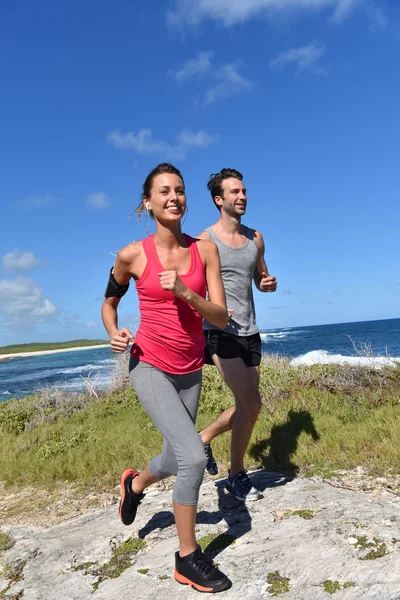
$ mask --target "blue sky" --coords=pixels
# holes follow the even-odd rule
[[[114,4],[101,0],[3,3],[0,12],[1,115],[1,131],[0,344],[105,337],[99,314],[108,271],[119,248],[146,235],[146,223],[126,218],[139,202],[142,182],[151,168],[166,159],[177,164],[185,177],[189,209],[185,230],[195,235],[219,216],[205,187],[209,174],[229,165],[244,173],[249,202],[245,223],[262,231],[266,242],[266,257],[270,272],[278,277],[279,289],[274,295],[255,292],[259,327],[269,328],[399,317],[400,294],[399,187],[400,7],[397,2],[378,0],[181,0],[137,2],[124,0]],[[137,299],[133,285],[120,306],[120,324],[134,327],[137,322]]]

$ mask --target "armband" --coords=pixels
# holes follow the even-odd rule
[[[114,267],[111,267],[110,274],[107,286],[105,292],[105,298],[114,297],[120,298],[125,295],[129,287],[129,283],[124,285],[119,284],[114,278],[113,271]]]

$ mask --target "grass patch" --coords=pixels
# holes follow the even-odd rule
[[[293,516],[296,515],[306,520],[311,520],[315,517],[316,511],[309,509],[301,509],[299,510],[294,511],[290,514]]]
[[[87,571],[93,566],[97,564],[97,563],[92,561],[88,561],[88,562],[78,564],[73,566],[72,569],[74,571],[80,571],[82,570]]]
[[[8,534],[3,532],[0,529],[0,555],[8,550],[14,545],[14,541],[13,537]]]
[[[109,342],[105,340],[98,340],[78,339],[80,340],[75,340],[63,342],[45,343],[33,343],[13,345],[3,346],[0,347],[0,355],[5,354],[9,354],[25,352],[33,352],[50,350],[65,349],[79,347],[103,345]]]
[[[347,366],[317,365],[310,367],[292,367],[287,360],[274,357],[262,361],[260,383],[263,408],[253,433],[246,459],[246,467],[317,475],[362,465],[370,472],[381,475],[393,472],[393,465],[400,465],[400,368],[379,370]],[[0,480],[19,489],[28,484],[36,488],[52,488],[56,482],[76,482],[85,486],[114,486],[121,472],[129,465],[140,470],[161,448],[161,436],[142,408],[128,380],[126,363],[120,360],[113,392],[98,394],[92,393],[70,394],[56,390],[42,390],[34,396],[0,403]],[[204,370],[202,391],[197,427],[202,429],[233,402],[232,394],[213,367],[207,366]],[[230,462],[230,435],[226,434],[213,440],[213,449],[223,474]]]
[[[149,568],[142,568],[144,569],[139,569],[138,568],[137,573],[145,575],[149,572]]]
[[[362,550],[370,550],[363,556],[359,557],[360,560],[375,560],[384,556],[388,554],[386,544],[374,536],[371,542],[367,536],[357,536],[357,543],[355,547]]]
[[[340,590],[356,586],[353,582],[346,582],[342,584],[337,581],[330,580],[326,580],[322,583],[323,591],[329,593],[329,594],[333,594]]]
[[[268,585],[267,590],[271,595],[275,597],[279,596],[284,593],[288,592],[290,589],[290,579],[286,577],[281,576],[278,571],[267,574],[267,581]]]
[[[137,538],[130,538],[118,546],[113,549],[111,559],[107,562],[101,565],[96,562],[90,562],[74,565],[72,569],[75,571],[83,570],[86,575],[90,575],[96,578],[96,582],[91,585],[95,591],[103,580],[119,577],[124,571],[130,567],[133,562],[135,555],[146,547],[146,543],[142,540]]]
[[[9,597],[8,592],[13,585],[21,580],[23,576],[23,570],[26,564],[27,560],[17,560],[14,564],[6,563],[3,569],[1,574],[3,578],[10,580],[8,584],[5,589],[0,592],[0,600],[2,600]],[[22,597],[24,591],[20,591],[17,596],[13,596],[13,600]]]
[[[212,553],[219,552],[225,549],[231,545],[236,542],[236,536],[226,533],[218,534],[220,533],[214,533],[201,537],[197,542],[201,548],[203,552],[208,553]]]

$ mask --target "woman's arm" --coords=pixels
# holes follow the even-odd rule
[[[218,250],[216,246],[213,242],[202,241],[200,253],[204,261],[209,300],[203,298],[184,285],[182,281],[175,271],[165,271],[160,274],[160,282],[163,289],[170,290],[178,297],[184,300],[199,312],[202,317],[212,324],[222,329],[224,329],[228,322],[228,316],[226,305],[225,293],[222,281],[220,269],[220,262]]]
[[[133,337],[130,331],[126,328],[118,329],[118,322],[117,308],[121,299],[120,297],[110,296],[104,300],[101,311],[102,320],[105,327],[110,338],[110,342],[112,351],[118,353],[123,353],[128,346],[131,338]],[[132,257],[128,249],[124,248],[118,255],[113,270],[113,275],[117,284],[126,285],[129,281],[132,275],[130,269]]]

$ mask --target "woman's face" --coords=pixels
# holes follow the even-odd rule
[[[178,221],[183,217],[186,207],[186,198],[184,185],[182,179],[175,174],[166,173],[157,175],[153,181],[150,197],[144,199],[145,208],[152,211],[155,220],[171,222]]]

